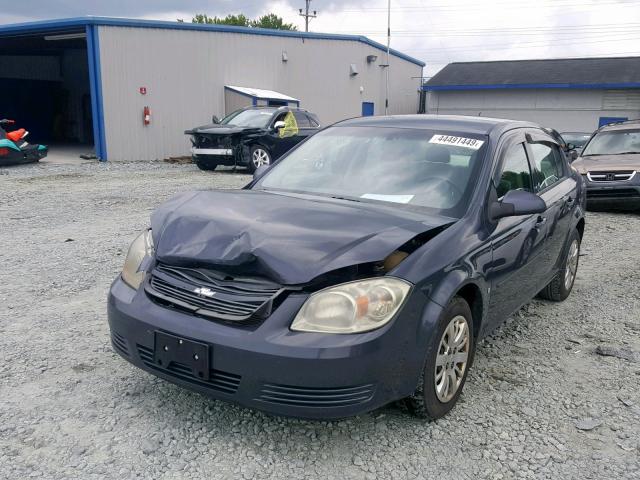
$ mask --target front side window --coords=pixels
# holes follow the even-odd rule
[[[426,208],[436,213],[454,217],[462,215],[466,211],[476,175],[486,150],[486,137],[481,135],[418,129],[378,127],[355,127],[346,126],[329,128],[316,134],[277,163],[253,188],[267,190],[314,194],[363,202],[384,202]]]
[[[520,143],[510,146],[505,154],[503,166],[499,182],[497,186],[497,192],[498,198],[502,198],[507,193],[512,190],[522,190],[532,192],[532,187],[531,174],[527,156],[524,144]]]
[[[534,182],[537,190],[543,190],[558,182],[563,176],[563,164],[562,157],[558,149],[551,144],[537,143],[529,144],[532,155],[532,164],[534,171]]]
[[[610,155],[614,155],[632,153],[640,153],[640,130],[621,130],[617,131],[604,131],[596,134],[584,149],[582,156]]]

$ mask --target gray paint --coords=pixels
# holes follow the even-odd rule
[[[563,131],[582,131],[589,132],[597,129],[599,117],[617,117],[640,118],[640,89],[616,90],[566,89],[509,89],[499,90],[438,91],[428,92],[427,113],[482,116],[531,121]]]
[[[343,119],[360,115],[363,101],[373,101],[378,112],[383,111],[385,94],[384,69],[379,66],[383,62],[379,50],[358,41],[332,40],[250,35],[238,33],[99,26],[104,114],[108,160],[146,160],[188,155],[189,142],[183,131],[188,128],[209,122],[213,114],[221,117],[225,112],[224,85],[236,85],[274,90],[301,99],[301,107],[317,113],[324,125]],[[422,73],[422,67],[392,55],[390,74],[390,113],[416,113],[418,78]],[[151,125],[143,127],[142,114],[144,105],[151,108]],[[358,65],[359,75],[349,76],[351,63]],[[378,55],[378,62],[371,64],[366,62],[367,55]],[[141,86],[148,88],[146,96],[138,93]],[[287,51],[288,61],[282,62],[282,51]]]

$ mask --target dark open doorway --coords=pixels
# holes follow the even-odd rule
[[[26,140],[49,145],[51,154],[55,154],[56,147],[75,154],[94,152],[94,131],[86,34],[83,28],[71,30],[42,33],[19,34],[0,37],[0,92],[0,117],[15,119],[17,127],[25,128],[31,133]]]

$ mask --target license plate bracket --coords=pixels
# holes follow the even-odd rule
[[[154,337],[154,363],[161,368],[172,370],[171,366],[181,369],[190,369],[193,376],[198,379],[205,380],[209,380],[209,366],[210,350],[208,345],[203,343],[197,342],[162,332],[156,331]]]

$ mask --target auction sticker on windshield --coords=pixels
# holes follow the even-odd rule
[[[484,141],[475,139],[448,135],[434,135],[429,141],[429,143],[465,147],[470,149],[477,150],[483,146]]]

